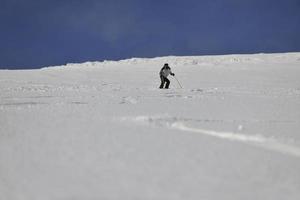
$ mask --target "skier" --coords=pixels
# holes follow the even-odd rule
[[[173,76],[175,75],[171,70],[171,69],[168,64],[167,62],[160,71],[159,76],[160,74],[161,84],[159,88],[162,89],[164,88],[164,84],[166,83],[165,88],[166,89],[170,88],[169,87],[170,82],[168,78],[167,78],[169,74]]]

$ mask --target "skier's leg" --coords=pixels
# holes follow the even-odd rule
[[[165,81],[163,76],[160,76],[161,82],[161,84],[159,88],[162,89],[164,86]]]
[[[165,88],[168,89],[169,88],[170,82],[168,78],[165,78],[166,85]]]

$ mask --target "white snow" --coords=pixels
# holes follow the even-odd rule
[[[296,200],[300,198],[300,53],[246,55],[170,57],[152,58],[135,58],[118,61],[90,62],[45,68],[38,70],[0,70],[0,200],[68,200],[121,199],[200,200],[241,200]],[[175,79],[171,76],[171,89],[166,90],[157,89],[160,83],[158,73],[162,65],[167,62],[184,88],[181,90]]]

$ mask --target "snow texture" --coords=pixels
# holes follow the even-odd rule
[[[118,61],[90,62],[50,67],[37,70],[0,70],[0,200],[94,200],[98,199],[113,200],[117,199],[198,200],[241,200],[296,200],[300,198],[300,53],[246,55],[169,57],[153,58],[135,58]],[[171,90],[158,90],[160,82],[158,72],[164,63],[168,63],[183,87],[182,90],[175,79],[171,76]]]

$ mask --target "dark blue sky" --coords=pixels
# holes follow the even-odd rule
[[[134,57],[152,57],[170,55],[200,55],[267,52],[291,52],[300,51],[300,0],[0,0],[0,68],[16,69],[21,68],[37,68],[52,65],[59,65],[71,62],[78,62],[129,58]]]

